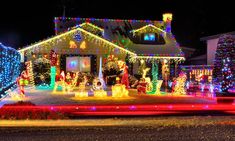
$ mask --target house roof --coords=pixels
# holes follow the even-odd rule
[[[175,38],[173,36],[169,34],[165,34],[165,39],[166,43],[162,45],[152,45],[144,44],[146,45],[140,44],[133,44],[128,47],[128,49],[133,50],[137,55],[150,56],[156,55],[159,56],[183,56],[181,49],[178,46],[177,42],[173,39],[171,38]]]
[[[200,41],[204,41],[212,39],[218,38],[222,35],[227,34],[235,35],[235,31],[233,31],[231,32],[223,33],[209,36],[204,37],[200,38]]]
[[[81,24],[85,22],[88,22],[103,29],[104,29],[104,38],[109,41],[112,42],[116,41],[120,36],[127,39],[130,39],[131,43],[128,45],[127,49],[131,51],[136,53],[137,55],[150,56],[179,56],[183,57],[184,55],[172,33],[168,33],[164,30],[164,26],[165,26],[163,21],[138,20],[131,20],[109,19],[105,19],[83,18],[76,18],[56,17],[55,20],[56,33],[59,33],[64,32],[70,30],[72,26],[75,26]],[[133,32],[135,32],[139,30],[145,29],[146,28],[152,28],[156,30],[161,34],[162,34],[164,39],[166,43],[164,44],[157,44],[153,45],[149,44],[135,43],[130,36],[132,36]]]
[[[57,35],[43,41],[31,45],[19,50],[21,52],[32,48],[37,47],[45,43],[46,44],[50,43],[52,40],[56,40],[68,35],[72,35],[78,32],[94,37],[100,41],[110,45],[113,47],[118,49],[138,58],[149,58],[149,57],[157,59],[162,58],[167,58],[171,59],[172,58],[180,60],[184,60],[184,55],[174,37],[172,33],[164,32],[164,23],[161,21],[139,20],[133,20],[105,19],[71,18],[55,18],[55,27]],[[157,28],[159,33],[165,39],[164,44],[143,44],[137,43],[132,40],[132,34],[134,34],[130,32],[136,29],[141,29],[147,27],[152,28]],[[127,47],[122,46],[118,44],[115,44],[115,40],[120,36],[124,39],[128,39],[130,43]],[[94,27],[94,28],[105,33],[101,36],[96,34],[90,31],[90,27]],[[88,28],[83,28],[86,26]]]
[[[203,54],[203,55],[198,56],[188,59],[189,61],[194,60],[206,60],[207,58],[207,54]]]

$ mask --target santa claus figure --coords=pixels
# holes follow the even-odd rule
[[[28,75],[26,71],[23,71],[19,77],[17,78],[17,82],[16,80],[19,89],[19,93],[21,96],[25,96],[25,94],[24,87],[29,84],[29,79]]]
[[[51,50],[50,55],[50,62],[51,66],[56,66],[57,64],[57,53],[53,50]]]
[[[123,72],[123,75],[121,80],[121,84],[125,85],[128,90],[129,87],[129,77],[128,79],[129,76],[128,71],[128,67],[125,65]]]
[[[146,82],[144,78],[141,78],[137,86],[137,88],[138,94],[142,93],[146,94],[147,86],[148,83]]]

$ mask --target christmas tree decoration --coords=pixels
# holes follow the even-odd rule
[[[160,94],[160,88],[157,88],[157,85],[160,85],[156,82],[158,82],[158,67],[157,63],[153,63],[152,66],[152,90],[147,92],[147,94]]]
[[[51,66],[50,63],[53,63],[51,61],[45,58],[38,58],[40,59],[36,59],[33,63],[34,76],[35,84],[35,85],[39,85],[43,84],[43,85],[47,84],[49,85],[51,80],[50,75],[51,71],[50,73]]]
[[[55,84],[56,76],[56,67],[54,66],[52,66],[50,70],[51,74],[50,72],[51,79],[50,86],[52,88],[54,88]]]
[[[228,92],[229,89],[234,87],[235,85],[235,60],[235,39],[233,36],[229,35],[224,35],[219,38],[219,39],[215,56],[214,66],[213,73],[213,83],[220,86],[220,92]]]

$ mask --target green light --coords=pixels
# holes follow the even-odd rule
[[[56,71],[56,67],[54,66],[52,66],[51,69],[51,80],[50,87],[54,88],[55,84]]]
[[[158,65],[155,61],[152,65],[152,91],[147,92],[147,94],[155,94],[157,90],[157,86],[158,74]]]

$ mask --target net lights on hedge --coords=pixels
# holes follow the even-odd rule
[[[16,82],[16,78],[19,76],[20,72],[20,54],[15,49],[8,47],[4,46],[1,42],[0,44],[0,80],[0,93],[4,93],[0,97],[3,97],[6,93],[7,95],[6,90],[11,89],[15,82]]]

